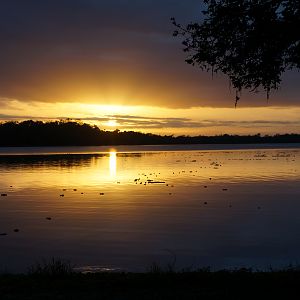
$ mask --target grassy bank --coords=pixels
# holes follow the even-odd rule
[[[17,299],[137,299],[255,299],[262,296],[268,299],[272,297],[279,297],[283,299],[289,299],[300,294],[300,271],[291,268],[282,271],[254,272],[245,269],[233,271],[225,271],[211,272],[207,270],[201,270],[190,272],[175,272],[158,270],[146,273],[109,273],[83,274],[68,272],[53,274],[32,273],[24,275],[0,275],[0,300]]]

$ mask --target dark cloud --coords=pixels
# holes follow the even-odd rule
[[[197,121],[187,118],[178,118],[166,117],[162,118],[154,117],[149,117],[130,115],[108,115],[103,117],[95,117],[75,118],[69,119],[71,120],[87,122],[96,122],[100,124],[100,128],[105,128],[107,122],[112,120],[116,121],[117,125],[120,129],[133,130],[161,129],[172,128],[174,129],[179,128],[209,128],[213,127],[216,128],[220,127],[237,128],[270,128],[275,127],[279,128],[283,126],[290,126],[295,127],[300,126],[300,120],[297,121],[267,120],[239,121],[206,119]],[[54,118],[27,115],[19,116],[4,114],[0,114],[0,120],[25,120],[29,119],[34,120],[65,120],[70,118],[62,116]]]
[[[122,115],[108,115],[107,118],[99,118],[95,117],[80,119],[86,121],[99,121],[106,122],[110,120],[114,120],[123,127],[130,128],[156,129],[171,128],[195,128],[218,127],[246,127],[244,128],[253,127],[265,127],[296,126],[300,126],[300,121],[265,120],[242,121],[224,120],[218,120],[206,119],[198,121],[193,120],[188,118],[174,118],[170,117],[160,118],[156,118],[140,116]]]
[[[28,115],[14,115],[4,114],[0,114],[0,120],[4,121],[25,120],[47,120],[50,118],[44,117],[36,117]]]
[[[130,129],[150,129],[171,128],[190,128],[199,127],[200,123],[192,120],[188,118],[171,118],[173,117],[168,118],[146,117],[142,116],[122,115],[108,115],[105,117],[98,117],[82,118],[79,120],[86,121],[94,121],[107,122],[111,120],[115,120],[119,126]]]
[[[149,120],[149,119],[154,120],[165,120],[182,121],[187,121],[191,119],[186,118],[171,118],[165,117],[167,118],[154,117],[150,117],[152,118],[142,116],[126,115],[108,115],[108,117],[120,120],[133,120],[137,119],[142,120],[144,119]]]
[[[219,75],[212,81],[210,75],[185,64],[180,41],[172,37],[173,28],[169,18],[173,16],[184,23],[201,18],[202,2],[197,0],[126,0],[1,0],[0,5],[0,97],[15,98],[22,101],[95,102],[102,104],[110,101],[117,104],[136,105],[158,105],[172,107],[211,106],[233,107],[234,103],[234,96],[228,92],[228,81]],[[299,103],[298,75],[290,72],[286,77],[282,90],[271,98],[269,105],[294,105]],[[266,105],[265,95],[261,94],[253,96],[245,94],[239,106]]]

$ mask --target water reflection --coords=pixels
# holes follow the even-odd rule
[[[109,154],[109,167],[110,175],[112,178],[116,178],[117,174],[117,154],[115,150],[111,150]]]
[[[110,269],[144,270],[153,261],[165,263],[170,262],[170,256],[165,249],[172,251],[178,258],[178,267],[197,266],[201,267],[210,265],[217,268],[232,266],[274,266],[293,262],[300,258],[300,164],[300,150],[198,151],[148,152],[119,153],[115,150],[105,154],[0,157],[0,192],[8,195],[0,198],[0,233],[8,233],[0,237],[0,269],[25,270],[28,265],[41,257],[59,257],[70,259],[83,270],[89,266],[99,266]],[[14,232],[17,227],[20,231]]]

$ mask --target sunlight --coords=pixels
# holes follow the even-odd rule
[[[42,115],[44,121],[50,121],[69,118],[76,120],[80,120],[91,125],[97,125],[100,129],[111,130],[119,129],[140,131],[146,133],[184,135],[216,135],[228,132],[235,134],[251,134],[259,132],[262,134],[287,133],[299,132],[300,128],[299,122],[300,108],[295,106],[287,107],[272,106],[268,107],[242,107],[238,109],[238,114],[234,108],[221,108],[203,107],[181,108],[176,109],[164,107],[152,106],[103,105],[98,104],[70,103],[57,102],[55,103],[31,102],[24,102],[14,99],[5,99],[0,97],[0,103],[7,103],[1,106],[1,121],[8,121],[12,119],[19,121],[29,119],[40,120]],[[178,122],[173,122],[173,117],[178,118]],[[61,117],[56,117],[59,110]],[[290,126],[281,126],[285,123]],[[160,122],[163,126],[157,126]],[[264,125],[267,120],[268,126]]]
[[[104,124],[111,127],[115,127],[119,125],[116,120],[112,119],[110,120],[105,123]]]
[[[137,109],[133,106],[117,105],[111,105],[91,104],[85,104],[81,103],[77,105],[80,107],[80,108],[82,112],[87,113],[91,113],[97,115],[101,114],[102,115],[117,115],[130,114],[135,112],[136,110]]]
[[[109,155],[109,164],[110,176],[114,178],[116,177],[117,173],[117,152],[113,149],[111,149]]]

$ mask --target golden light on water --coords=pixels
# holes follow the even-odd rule
[[[185,180],[192,179],[192,184],[205,185],[208,178],[212,177],[218,182],[246,182],[278,180],[284,180],[293,178],[299,180],[300,170],[294,167],[295,160],[300,157],[299,152],[292,151],[290,157],[281,157],[283,150],[248,150],[243,152],[237,151],[208,151],[174,152],[166,154],[165,152],[134,153],[125,155],[112,147],[107,154],[93,157],[79,157],[77,162],[70,161],[70,165],[63,164],[61,172],[57,172],[57,158],[53,157],[45,164],[39,164],[35,161],[19,168],[13,172],[0,172],[0,184],[6,187],[13,186],[15,190],[31,189],[33,185],[37,188],[66,188],[70,193],[74,187],[84,190],[88,187],[98,189],[100,184],[106,189],[110,189],[113,183],[122,182],[124,189],[128,188],[133,184],[135,185],[134,179],[141,177],[141,173],[152,174],[150,178],[160,181],[167,181],[171,180],[174,185],[184,185]],[[168,188],[164,185],[148,185],[146,186],[164,190]],[[222,166],[218,167],[211,164],[218,161]],[[3,165],[1,170],[7,166]]]
[[[113,148],[111,151],[110,149],[109,158],[109,166],[110,176],[114,178],[116,177],[117,173],[117,153]]]

